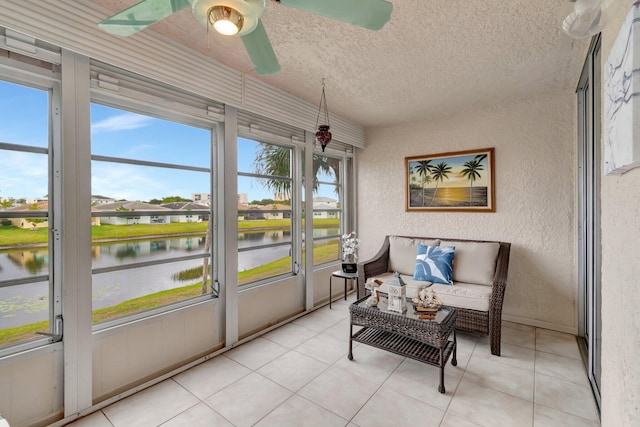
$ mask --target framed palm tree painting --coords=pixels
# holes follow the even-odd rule
[[[405,159],[406,180],[405,185],[406,189],[405,198],[406,211],[452,211],[495,212],[494,173],[494,148],[484,149],[407,157]]]

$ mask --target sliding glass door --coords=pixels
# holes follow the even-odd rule
[[[578,231],[579,269],[578,274],[580,289],[580,314],[579,322],[581,342],[588,374],[598,405],[600,405],[601,369],[601,262],[600,209],[601,143],[601,73],[600,40],[599,36],[592,41],[577,90],[578,106]]]

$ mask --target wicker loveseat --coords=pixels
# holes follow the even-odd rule
[[[376,279],[384,282],[379,291],[386,292],[384,281],[390,281],[394,271],[398,271],[407,286],[407,297],[414,297],[420,287],[428,285],[435,291],[444,304],[456,307],[458,312],[456,326],[458,330],[490,336],[491,353],[500,356],[502,307],[508,271],[510,244],[505,242],[421,237],[401,236],[386,236],[382,247],[372,259],[358,263],[358,277],[359,295],[365,295],[366,285]],[[419,243],[423,245],[436,246],[454,246],[453,273],[453,285],[440,284],[413,280],[417,247]]]

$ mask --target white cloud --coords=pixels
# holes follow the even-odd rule
[[[0,197],[12,197],[16,198],[29,197],[42,197],[48,193],[48,175],[47,156],[42,154],[16,152],[7,150],[1,152],[2,163],[0,167]]]
[[[125,130],[131,130],[141,128],[148,126],[153,119],[152,118],[132,113],[126,113],[113,116],[91,124],[91,129],[92,133],[109,132],[115,132]]]

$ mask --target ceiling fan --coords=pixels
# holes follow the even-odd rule
[[[590,37],[600,32],[604,27],[608,19],[607,12],[615,0],[568,0],[575,3],[572,12],[562,21],[562,28],[565,33],[574,38],[580,39]]]
[[[121,36],[129,36],[191,5],[193,14],[197,20],[208,28],[210,24],[218,32],[225,35],[239,35],[258,75],[273,74],[281,69],[261,20],[266,4],[266,0],[143,0],[111,16],[98,24],[101,29],[110,33]],[[280,4],[372,30],[379,30],[389,21],[393,5],[386,0],[271,0]]]

